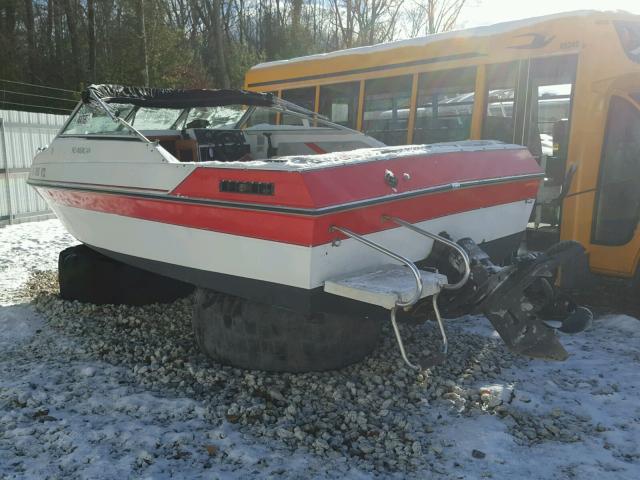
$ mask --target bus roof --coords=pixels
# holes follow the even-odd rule
[[[273,67],[295,67],[304,64],[313,63],[345,56],[358,55],[374,55],[383,52],[400,48],[421,47],[455,39],[469,39],[487,37],[498,35],[548,22],[564,19],[577,19],[594,18],[611,19],[627,17],[638,17],[625,11],[579,10],[499,23],[492,25],[446,32],[410,39],[400,40],[368,46],[340,50],[289,59],[261,63],[251,68],[248,73],[264,69],[269,69]]]

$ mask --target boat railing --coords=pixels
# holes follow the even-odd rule
[[[383,215],[383,220],[390,221],[399,225],[443,244],[455,250],[461,257],[464,263],[464,272],[462,278],[457,282],[453,284],[447,284],[443,285],[443,289],[454,290],[459,289],[465,285],[470,275],[470,261],[467,252],[458,244],[440,235],[435,234],[420,228],[408,222],[397,217],[391,216]]]
[[[423,282],[422,273],[412,261],[401,255],[348,229],[334,225],[330,227],[329,231],[336,231],[396,260],[407,266],[413,274],[416,284],[415,294],[408,301],[401,301],[398,296],[394,307],[390,309],[390,319],[403,361],[411,368],[420,372],[418,377],[424,379],[424,367],[419,364],[413,363],[408,358],[397,322],[396,311],[398,307],[408,308],[414,305],[423,296]],[[468,255],[458,245],[442,237],[423,230],[395,217],[383,216],[384,220],[390,220],[401,226],[405,226],[416,232],[443,243],[461,252],[465,263],[465,273],[462,279],[455,284],[440,284],[437,291],[431,295],[434,314],[441,334],[443,344],[440,354],[432,355],[431,363],[438,364],[442,363],[448,352],[448,341],[442,318],[437,304],[440,286],[451,289],[460,288],[467,280],[470,273]]]

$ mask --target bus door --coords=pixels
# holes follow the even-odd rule
[[[562,187],[568,175],[572,175],[578,166],[567,168],[567,164],[572,95],[574,91],[577,65],[577,54],[542,58],[535,58],[523,62],[525,68],[521,68],[520,84],[524,86],[524,94],[519,97],[521,107],[516,122],[516,135],[519,136],[517,143],[527,146],[545,171],[546,175],[537,199],[533,220],[536,228],[543,224],[554,228],[560,225]]]
[[[542,58],[535,58],[487,66],[486,96],[487,100],[482,134],[482,138],[499,140],[527,146],[532,154],[545,170],[546,176],[539,193],[533,218],[536,226],[543,224],[556,228],[560,223],[560,196],[565,175],[568,151],[572,94],[574,90],[578,55],[565,55]]]
[[[604,131],[598,180],[596,189],[591,232],[590,263],[593,270],[602,273],[628,277],[633,276],[636,271],[640,246],[640,235],[636,234],[640,213],[640,94],[630,95],[624,92],[612,93],[609,101],[607,119]]]

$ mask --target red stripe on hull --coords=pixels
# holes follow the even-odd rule
[[[198,167],[172,191],[171,195],[199,198],[304,208],[321,208],[437,186],[470,181],[541,173],[540,166],[525,148],[483,151],[457,152],[407,157],[298,171],[283,171],[248,169],[234,169]],[[275,195],[259,195],[219,192],[219,184],[221,180],[275,183]],[[391,170],[399,181],[395,191],[384,181],[386,170]]]
[[[394,215],[414,223],[457,213],[534,198],[540,183],[536,180],[523,181],[475,187],[385,202],[330,214],[316,216],[195,204],[173,200],[162,200],[122,195],[39,187],[40,191],[54,203],[72,207],[188,227],[305,246],[314,246],[330,243],[337,234],[328,232],[331,225],[344,226],[362,234],[368,234],[394,227],[393,224],[381,222],[382,215]]]

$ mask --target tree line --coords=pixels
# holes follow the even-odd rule
[[[196,88],[242,86],[245,71],[255,63],[384,42],[404,37],[428,34],[453,28],[467,0],[0,0],[0,79],[78,90],[91,82],[162,86],[175,86]]]

